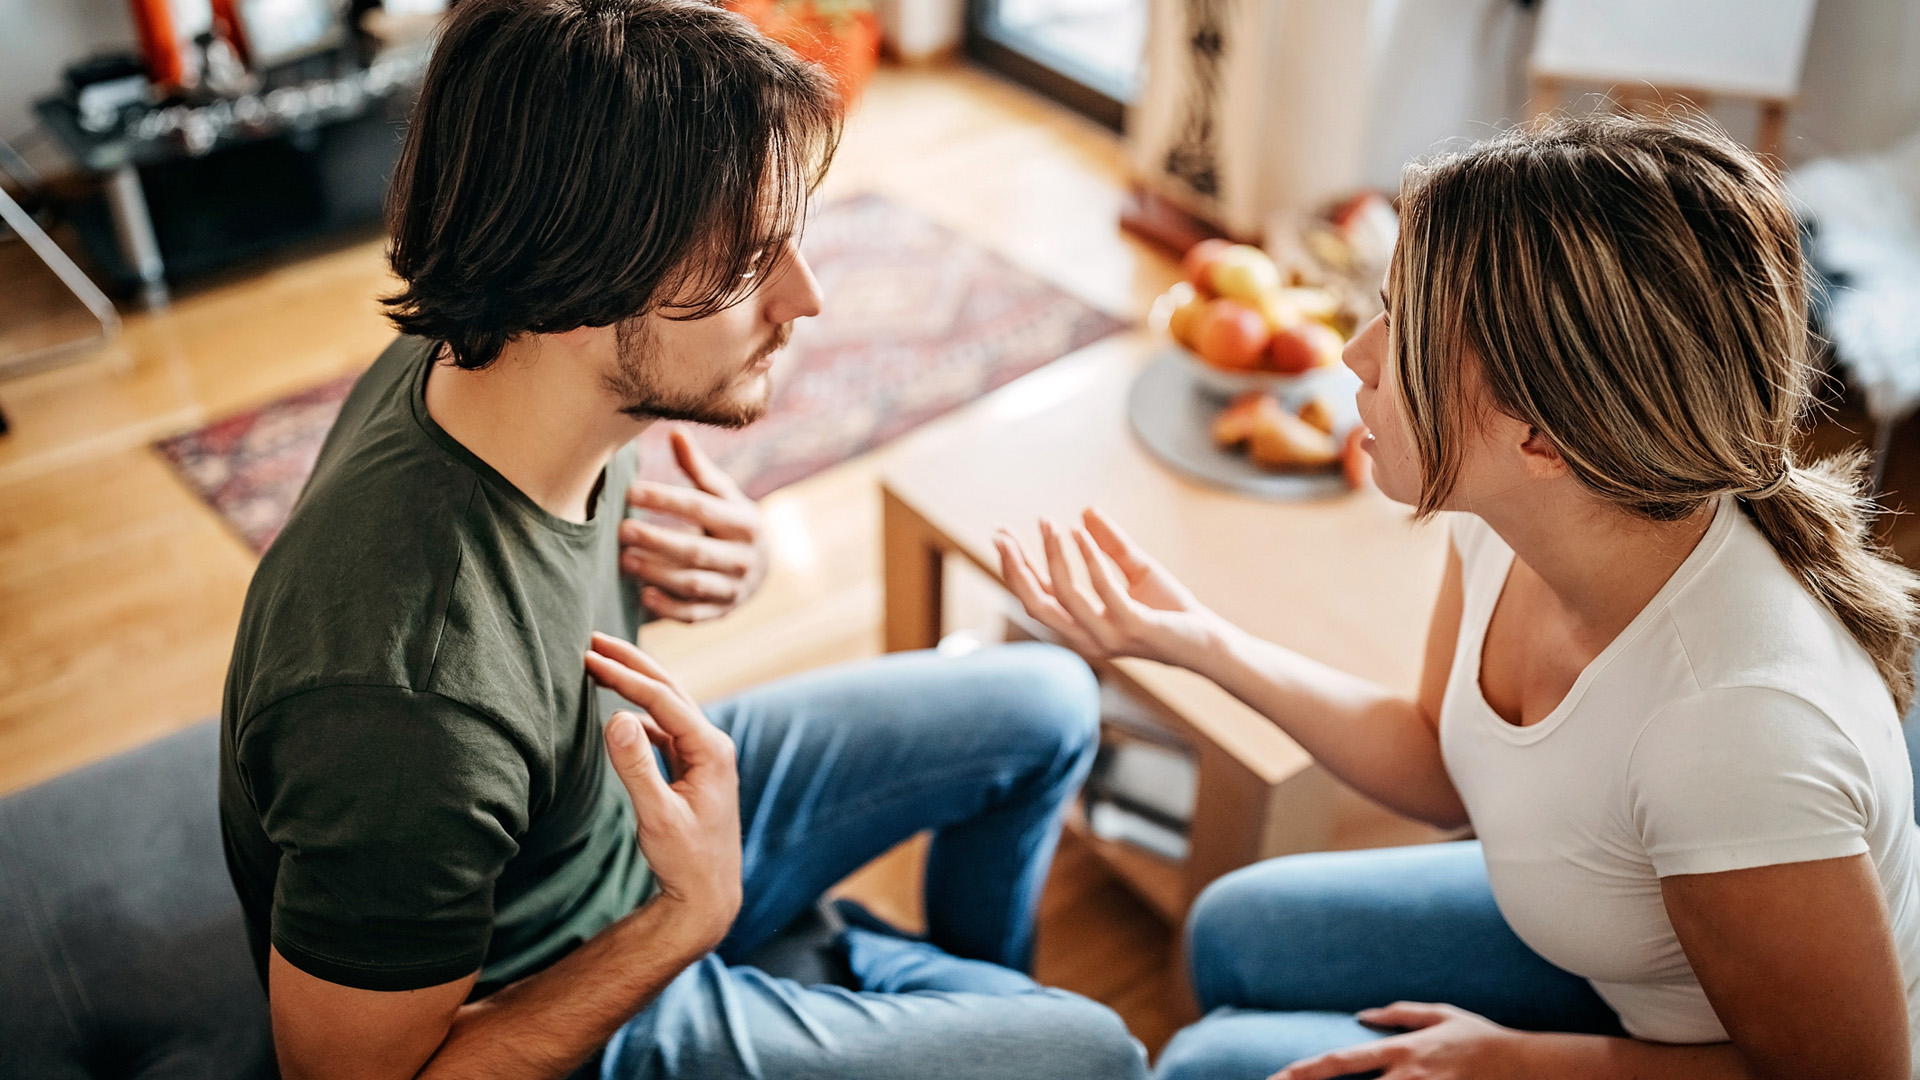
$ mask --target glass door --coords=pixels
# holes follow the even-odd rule
[[[1054,98],[1117,131],[1142,81],[1149,0],[969,0],[966,51],[974,60]]]

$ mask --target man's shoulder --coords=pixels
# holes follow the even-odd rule
[[[402,337],[360,378],[329,435],[318,466],[283,527],[257,566],[246,597],[228,683],[228,707],[249,715],[282,697],[330,685],[426,690],[447,613],[461,577],[477,477],[438,447],[412,416],[411,381],[425,361],[427,342]]]

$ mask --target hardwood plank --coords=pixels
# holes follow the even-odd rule
[[[0,497],[0,792],[20,787],[155,738],[217,713],[235,626],[253,564],[252,555],[146,450],[131,450],[6,486]]]

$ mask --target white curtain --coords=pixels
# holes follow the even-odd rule
[[[1258,236],[1275,213],[1310,209],[1364,184],[1396,189],[1401,165],[1452,137],[1485,133],[1519,116],[1525,97],[1524,60],[1531,43],[1532,15],[1512,0],[1154,0],[1147,85],[1129,120],[1131,155],[1137,175],[1163,193],[1244,236]],[[1213,34],[1219,37],[1218,53],[1208,51]]]

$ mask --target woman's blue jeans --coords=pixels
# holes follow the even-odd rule
[[[1188,948],[1193,986],[1205,1018],[1177,1034],[1162,1053],[1155,1076],[1161,1080],[1261,1080],[1289,1063],[1389,1034],[1360,1024],[1353,1013],[1401,1000],[1449,1003],[1516,1028],[1620,1035],[1618,1018],[1586,981],[1540,958],[1511,931],[1495,905],[1477,841],[1380,850],[1307,854],[1272,859],[1223,876],[1202,893],[1189,916]]]

